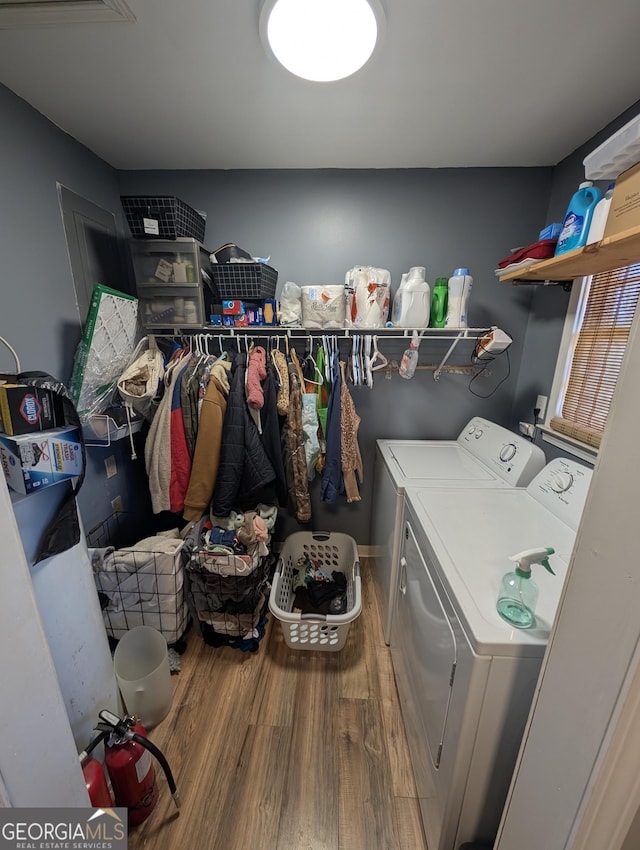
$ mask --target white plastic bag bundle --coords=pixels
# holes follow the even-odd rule
[[[315,468],[320,452],[320,446],[318,438],[318,430],[319,424],[317,412],[317,395],[314,393],[302,393],[302,421],[304,436],[304,449],[307,468],[308,480],[312,481],[315,475]]]
[[[305,328],[322,329],[339,329],[345,326],[346,300],[344,285],[324,285],[322,286],[302,286],[302,322]]]
[[[379,328],[384,327],[387,321],[389,312],[391,281],[391,276],[389,270],[368,266],[355,266],[345,274],[346,306],[346,326],[360,328]]]
[[[301,289],[298,285],[288,280],[284,285],[280,296],[278,317],[280,326],[300,326],[302,322]]]
[[[162,353],[158,348],[153,337],[143,337],[138,344],[132,356],[128,365],[117,381],[117,389],[125,407],[136,411],[150,422],[155,412],[153,402],[164,374],[164,361]]]

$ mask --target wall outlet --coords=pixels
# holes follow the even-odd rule
[[[123,512],[123,506],[122,497],[118,494],[111,502],[112,510],[115,516]]]
[[[526,436],[532,438],[535,434],[535,425],[531,423],[520,422],[519,427],[520,433]]]
[[[111,478],[117,475],[117,466],[115,456],[110,456],[104,459],[104,463],[106,471],[107,478]]]
[[[539,409],[538,420],[544,421],[548,402],[548,397],[543,395],[538,395],[536,400],[535,409]]]

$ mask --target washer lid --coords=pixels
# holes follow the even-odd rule
[[[405,498],[424,533],[425,560],[434,568],[459,616],[470,643],[477,654],[540,657],[544,652],[555,615],[575,538],[575,532],[523,489],[490,489],[482,491],[459,490],[435,491],[424,488],[407,488]],[[516,567],[508,557],[523,550],[548,546],[555,548],[550,563],[556,575],[550,575],[542,568],[535,570],[533,577],[539,588],[539,598],[536,610],[536,626],[525,631],[511,626],[496,612],[496,603],[502,576]]]
[[[396,484],[401,487],[415,485],[440,487],[463,486],[467,487],[508,486],[456,441],[377,440],[377,445]]]

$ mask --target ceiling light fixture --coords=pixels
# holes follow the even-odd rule
[[[370,59],[379,37],[379,26],[382,22],[382,8],[376,0],[264,0],[260,17],[260,30],[263,42],[283,66],[292,73],[304,79],[319,82],[336,81],[354,74]]]

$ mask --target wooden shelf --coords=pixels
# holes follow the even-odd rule
[[[573,251],[534,264],[526,269],[504,274],[499,277],[500,282],[515,282],[532,283],[550,281],[569,281],[577,278],[624,267],[640,261],[640,227],[636,227]]]

